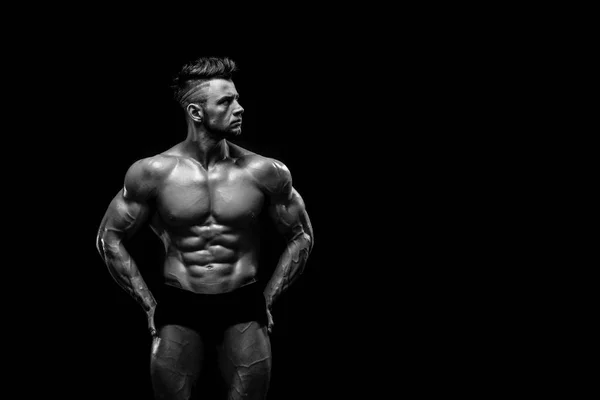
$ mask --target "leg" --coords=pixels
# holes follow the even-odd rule
[[[227,329],[224,334],[223,343],[220,353],[221,369],[229,389],[229,400],[247,399],[252,400],[261,400],[265,399],[269,387],[271,371],[271,353],[270,342],[265,325],[254,321],[237,324]]]
[[[204,346],[198,333],[189,328],[178,325],[165,325],[159,331],[152,345],[151,362],[151,376],[155,399],[168,400],[189,400],[192,388],[199,375],[204,351]]]

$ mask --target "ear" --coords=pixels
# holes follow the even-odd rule
[[[199,105],[195,103],[191,103],[186,107],[186,111],[188,115],[189,115],[191,119],[198,123],[202,123],[204,117],[203,108]]]

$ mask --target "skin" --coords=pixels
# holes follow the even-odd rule
[[[302,198],[292,185],[291,172],[280,161],[253,153],[234,144],[228,140],[240,134],[243,110],[234,84],[231,80],[211,79],[199,88],[204,102],[190,103],[186,108],[188,131],[186,139],[163,153],[137,161],[127,171],[123,187],[110,203],[98,230],[97,247],[111,274],[119,285],[141,305],[148,317],[148,326],[153,338],[151,369],[156,399],[188,399],[194,382],[198,378],[206,341],[198,331],[180,325],[165,325],[157,332],[154,323],[155,300],[123,243],[144,224],[148,224],[165,245],[166,255],[162,270],[164,283],[192,293],[214,295],[231,292],[257,282],[258,256],[260,244],[258,216],[268,204],[268,213],[288,243],[274,272],[264,288],[268,326],[258,321],[247,321],[225,327],[218,350],[222,361],[220,366],[230,388],[230,398],[265,399],[270,377],[270,349],[269,334],[273,326],[271,311],[273,304],[298,277],[303,270],[313,245],[313,232]]]

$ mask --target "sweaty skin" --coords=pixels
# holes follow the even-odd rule
[[[312,244],[312,228],[301,197],[292,186],[289,170],[281,162],[261,156],[224,141],[224,158],[207,171],[197,161],[184,155],[178,146],[157,156],[141,160],[132,165],[126,174],[124,188],[113,200],[101,224],[99,236],[100,249],[106,260],[115,264],[111,270],[119,281],[126,283],[135,267],[134,279],[128,291],[138,292],[140,301],[145,306],[152,304],[146,289],[142,290],[141,278],[133,261],[122,244],[122,240],[147,220],[165,245],[166,255],[163,269],[164,283],[197,293],[212,294],[228,292],[256,281],[259,244],[258,217],[267,200],[271,206],[269,212],[281,232],[287,236],[288,246],[279,263],[281,274],[274,274],[264,293],[271,305],[301,271]]]

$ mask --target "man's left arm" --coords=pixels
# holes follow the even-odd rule
[[[313,247],[314,241],[313,230],[302,197],[292,186],[289,170],[283,166],[283,168],[278,167],[279,173],[278,189],[272,195],[270,210],[270,214],[278,229],[286,238],[286,247],[271,278],[267,284],[264,293],[269,313],[274,303],[298,278],[304,270],[305,265]],[[269,331],[272,326],[272,321],[269,321]]]

